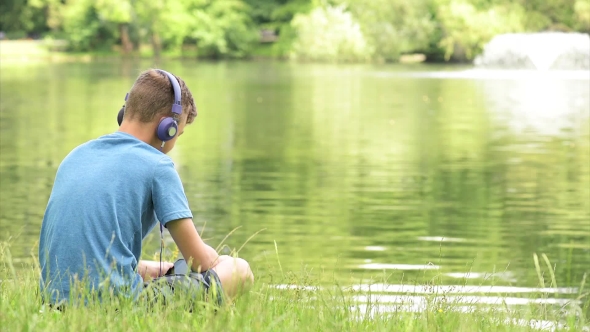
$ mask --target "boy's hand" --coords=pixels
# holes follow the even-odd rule
[[[174,264],[169,262],[162,262],[161,264],[157,261],[150,261],[140,260],[138,264],[137,271],[140,274],[144,281],[148,281],[166,274],[166,273],[170,268],[174,267]],[[159,274],[161,270],[161,275]]]

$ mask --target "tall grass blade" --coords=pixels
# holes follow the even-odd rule
[[[277,240],[274,240],[275,250],[279,266],[281,273],[283,276],[284,278],[284,273],[281,265],[278,251],[278,247],[276,241]]]
[[[13,264],[13,261],[10,250],[8,247],[8,243],[4,242],[2,246],[4,259],[6,263],[11,276],[13,280],[17,279],[16,271]]]
[[[543,252],[542,256],[549,270],[551,278],[552,286],[557,289],[557,285],[554,268],[552,268],[552,267],[549,260],[547,256]]]
[[[256,232],[248,238],[236,252],[237,253],[239,253],[244,246],[252,239],[261,232],[267,229],[265,228]]]
[[[539,263],[538,257],[536,253],[533,253],[533,258],[535,266],[535,267],[541,288],[545,288],[544,278],[543,277],[541,269]]]
[[[216,249],[214,250],[219,251],[221,247],[222,249],[223,244],[227,238],[233,234],[236,231],[243,226],[238,226],[229,232],[222,240],[218,245]]]

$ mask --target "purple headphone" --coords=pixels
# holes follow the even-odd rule
[[[181,94],[181,90],[177,79],[171,74],[163,70],[157,70],[166,75],[169,79],[173,88],[174,94],[174,102],[171,110],[174,116],[170,117],[167,117],[161,120],[157,128],[157,137],[164,142],[171,140],[176,136],[178,129],[178,122],[179,118],[182,113]],[[120,127],[123,120],[125,109],[125,104],[118,113],[117,120]],[[127,93],[125,97],[125,102],[128,99],[129,93]]]

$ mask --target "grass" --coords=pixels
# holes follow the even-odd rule
[[[115,59],[127,57],[128,58],[139,58],[150,59],[154,57],[150,47],[142,45],[140,49],[128,55],[123,55],[120,50],[114,48],[110,50],[98,50],[86,52],[79,52],[67,51],[63,40],[2,40],[0,43],[0,58],[2,61],[19,62],[43,62],[47,61],[56,62],[90,62],[96,59],[110,58]],[[183,53],[179,52],[163,52],[160,58],[169,58],[174,59],[186,57],[196,58],[197,53],[190,49]]]
[[[46,61],[57,62],[90,62],[93,58],[100,57],[113,57],[117,55],[113,52],[108,52],[78,53],[66,52],[58,48],[54,50],[52,45],[58,43],[53,41],[27,40],[2,40],[0,43],[0,60],[7,63],[22,62],[42,62]]]
[[[425,307],[415,312],[388,307],[386,311],[375,302],[380,298],[368,291],[350,287],[339,287],[336,280],[328,281],[327,287],[325,277],[286,271],[268,273],[258,280],[251,291],[230,304],[217,308],[205,303],[192,313],[186,310],[187,302],[181,298],[166,306],[150,308],[143,302],[137,303],[115,298],[103,302],[91,301],[85,306],[69,306],[64,313],[41,306],[38,291],[38,267],[14,268],[7,243],[0,248],[0,279],[0,325],[3,331],[93,331],[97,330],[120,331],[531,331],[541,327],[556,331],[584,331],[589,303],[563,305],[558,308],[546,305],[525,305],[515,309],[506,304],[497,306],[472,305],[469,312],[459,311],[453,300],[460,299],[461,295],[453,296],[449,293],[435,293],[421,294],[425,299]],[[357,303],[354,297],[364,296],[368,299],[362,304]],[[424,283],[425,289],[437,286],[431,280]],[[584,281],[577,295],[578,299],[583,298]],[[538,320],[561,323],[556,328],[549,323],[542,323]],[[276,284],[295,285],[299,286],[277,288]],[[546,296],[539,293],[531,295],[536,298]]]

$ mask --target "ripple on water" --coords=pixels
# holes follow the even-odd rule
[[[436,265],[430,264],[421,265],[415,264],[395,264],[373,263],[369,263],[365,264],[362,264],[357,267],[361,269],[374,270],[437,270],[441,267]]]
[[[350,307],[351,311],[359,314],[361,319],[372,318],[376,315],[405,312],[422,312],[433,307],[438,308],[442,312],[451,311],[465,313],[485,312],[489,311],[495,313],[502,311],[508,315],[498,319],[499,324],[526,326],[542,330],[546,329],[553,330],[566,327],[559,322],[533,319],[529,320],[524,319],[510,318],[510,313],[516,313],[518,308],[534,305],[545,305],[562,307],[570,304],[579,305],[582,301],[566,298],[548,298],[547,294],[573,295],[579,291],[575,288],[538,288],[494,286],[472,286],[450,285],[427,286],[383,284],[363,284],[355,285],[343,289],[351,291],[350,298],[353,303]],[[282,284],[271,286],[277,289],[286,290],[300,290],[312,292],[320,291],[329,287],[289,285]],[[503,296],[499,294],[512,294],[512,296]],[[525,293],[534,297],[524,297]]]

